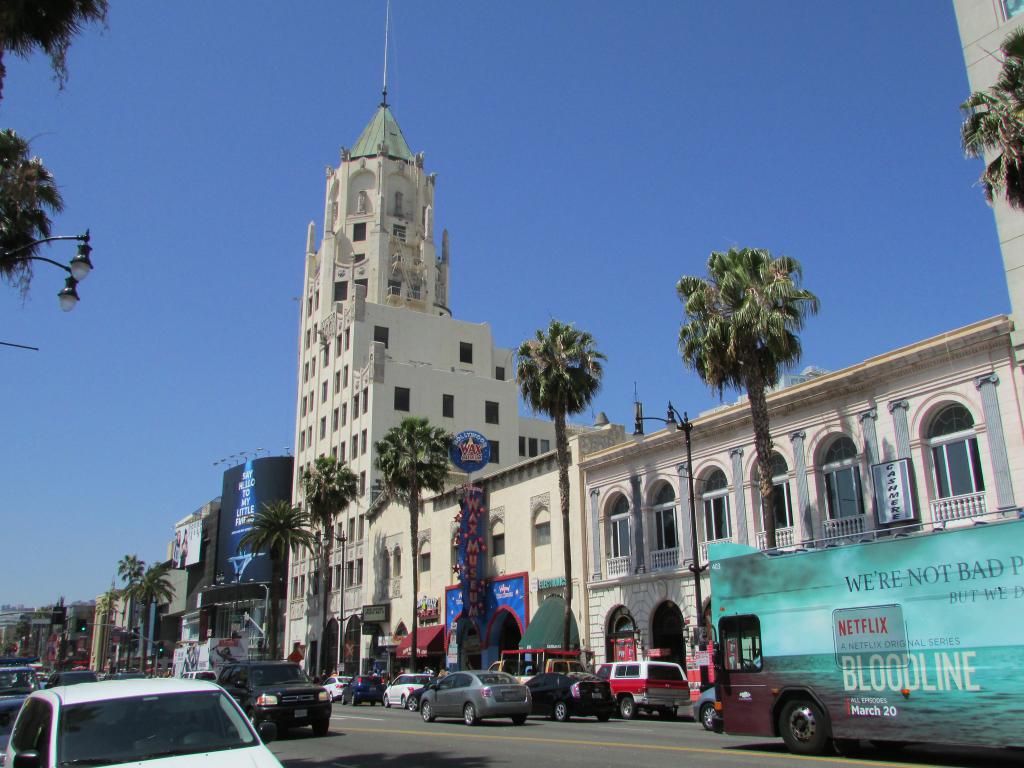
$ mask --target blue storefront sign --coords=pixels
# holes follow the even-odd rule
[[[445,635],[447,648],[452,639],[452,634],[464,637],[469,628],[463,623],[470,622],[480,640],[482,663],[484,668],[499,657],[498,643],[502,622],[509,615],[517,623],[520,633],[524,633],[527,627],[529,612],[529,594],[528,573],[512,574],[487,581],[484,586],[485,603],[483,613],[477,617],[463,616],[463,591],[459,585],[447,586],[445,597]]]

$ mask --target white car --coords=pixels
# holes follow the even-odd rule
[[[274,723],[261,723],[258,734],[240,707],[221,687],[207,681],[168,679],[105,681],[87,685],[61,686],[31,693],[20,710],[4,758],[3,765],[48,768],[72,765],[147,765],[151,763],[179,767],[216,765],[222,768],[281,768],[281,764],[265,745],[277,735]]]
[[[331,696],[333,701],[337,701],[341,699],[345,687],[350,683],[352,678],[349,676],[331,676],[324,682],[323,686]]]
[[[389,707],[396,704],[406,708],[409,695],[433,681],[434,677],[428,674],[413,674],[409,673],[399,675],[385,689],[382,700],[385,707]]]

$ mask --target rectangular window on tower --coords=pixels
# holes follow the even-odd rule
[[[500,462],[500,444],[498,440],[490,440],[490,454],[489,463],[496,464]]]
[[[335,337],[335,357],[340,357],[342,349],[341,348],[342,340],[340,336]]]
[[[538,455],[538,443],[537,438],[529,438],[529,451],[528,453],[529,457],[534,457]]]
[[[341,409],[341,425],[344,426],[347,422],[347,404],[342,404]]]
[[[334,302],[342,302],[348,300],[348,281],[339,281],[334,283]]]
[[[491,424],[499,424],[499,403],[492,401],[485,401],[485,422]]]
[[[325,417],[321,417],[319,435],[320,439],[324,439],[326,434],[326,415]]]
[[[366,240],[366,222],[355,223],[353,227],[353,236],[352,238],[354,242],[362,241]]]
[[[332,431],[337,431],[339,427],[339,408],[335,408],[333,411],[332,420]]]
[[[334,378],[334,393],[337,394],[340,392],[341,386],[341,376],[340,371],[336,371]]]
[[[374,341],[382,343],[386,349],[388,348],[389,338],[389,331],[388,327],[376,326],[374,328]]]
[[[518,448],[520,457],[526,457],[526,440],[525,436],[519,436],[518,441]]]
[[[473,364],[473,347],[472,343],[464,342],[460,342],[460,348],[459,352],[460,356],[460,363]]]
[[[454,395],[448,394],[443,394],[442,399],[442,414],[444,418],[454,418]]]
[[[402,242],[406,242],[406,228],[404,225],[394,224],[393,227],[393,235]]]
[[[495,378],[500,381],[505,381],[505,368],[502,366],[497,366],[495,370]]]
[[[366,414],[368,409],[369,395],[368,388],[363,388],[363,402],[362,413]]]
[[[328,381],[323,381],[321,388],[322,392],[321,393],[321,402],[326,402],[328,395]]]
[[[410,409],[410,389],[405,387],[398,387],[396,386],[394,390],[394,410],[399,411],[408,412]]]

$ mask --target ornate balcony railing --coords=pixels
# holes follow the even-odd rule
[[[866,529],[866,515],[853,516],[823,521],[823,533],[825,539],[840,538],[863,535]]]
[[[655,550],[651,552],[651,570],[654,571],[676,569],[679,565],[679,548],[668,548],[670,549]]]
[[[949,521],[972,518],[987,514],[985,493],[983,492],[937,499],[931,502],[931,509],[933,521],[937,523],[944,523]]]
[[[708,561],[708,545],[716,543],[733,542],[733,538],[731,537],[712,540],[700,543],[699,552],[699,556],[702,564],[707,563]]]
[[[606,561],[606,577],[613,578],[630,574],[631,568],[631,560],[630,556],[623,556],[625,557],[609,558]]]
[[[794,546],[795,532],[793,527],[776,528],[776,547],[781,548]],[[757,533],[756,538],[756,546],[760,549],[766,549],[766,533],[763,531]]]

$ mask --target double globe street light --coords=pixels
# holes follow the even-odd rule
[[[87,278],[93,268],[90,256],[92,249],[90,245],[90,233],[88,229],[83,235],[47,237],[5,252],[0,252],[0,265],[7,265],[22,261],[42,261],[58,267],[68,273],[64,287],[58,294],[60,308],[66,312],[75,308],[79,301],[77,290],[77,284]],[[76,241],[80,243],[76,254],[67,265],[42,256],[23,254],[36,246],[53,241]]]

